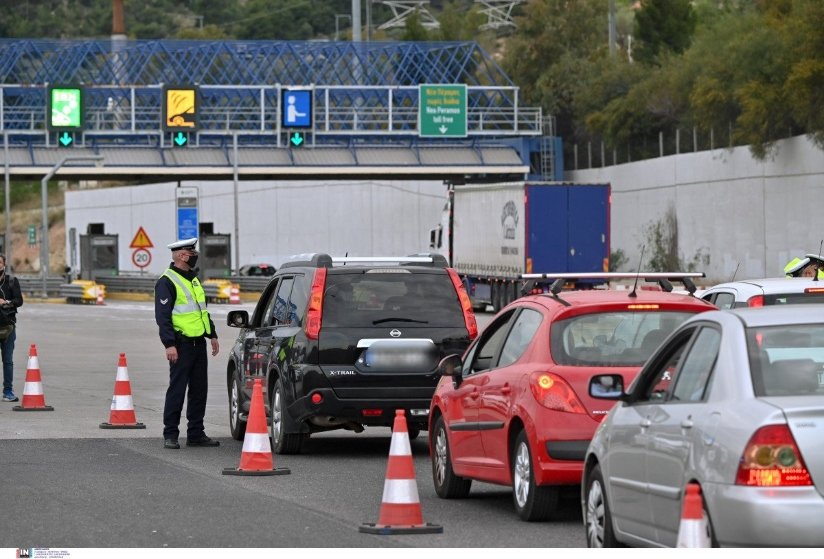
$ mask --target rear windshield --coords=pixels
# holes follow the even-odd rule
[[[747,329],[747,341],[751,373],[756,396],[791,396],[824,394],[824,324],[801,325],[751,328]]]
[[[824,293],[818,292],[812,293],[794,293],[778,294],[764,295],[764,305],[806,304],[820,304],[824,303]]]
[[[666,337],[693,313],[683,312],[655,311],[643,312],[619,311],[587,314],[555,322],[551,328],[551,354],[556,363],[563,365],[596,366],[641,366]]]
[[[399,325],[441,327],[465,327],[463,312],[455,289],[448,274],[411,273],[401,268],[394,272],[335,274],[328,274],[324,299],[322,323],[324,327],[366,327]]]

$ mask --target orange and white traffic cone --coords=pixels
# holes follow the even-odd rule
[[[238,468],[224,468],[222,474],[227,475],[245,475],[258,476],[291,474],[290,468],[274,468],[274,462],[266,422],[265,412],[263,403],[262,384],[262,379],[255,379],[251,403],[240,461]]]
[[[125,353],[120,353],[113,396],[110,410],[110,419],[108,423],[105,422],[100,424],[100,428],[105,429],[145,429],[145,424],[137,422],[134,409]]]
[[[396,410],[380,513],[377,524],[365,523],[360,526],[359,531],[372,534],[384,535],[399,534],[430,534],[443,532],[443,526],[423,522],[415,476],[415,471],[406,419],[404,410]]]
[[[712,548],[712,542],[708,520],[704,514],[703,503],[700,486],[696,483],[688,483],[684,497],[683,510],[679,527],[676,548]]]
[[[54,407],[46,405],[43,391],[41,375],[37,353],[36,345],[31,343],[29,354],[26,376],[21,404],[13,407],[13,411],[53,411]]]
[[[97,296],[96,303],[98,305],[105,305],[103,292],[104,288],[103,286],[98,284],[97,286],[96,284],[96,298]]]
[[[230,293],[229,304],[241,304],[240,295],[240,290],[238,284],[232,284],[230,289]]]

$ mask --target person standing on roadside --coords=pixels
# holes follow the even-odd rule
[[[2,400],[8,402],[15,402],[19,400],[13,391],[13,355],[16,338],[16,319],[17,309],[24,304],[18,278],[9,275],[6,271],[6,256],[0,252],[0,350],[2,354],[3,372],[3,393]]]
[[[196,248],[197,238],[176,241],[166,246],[172,251],[173,262],[155,284],[155,315],[160,337],[170,369],[170,381],[166,394],[164,410],[164,449],[179,449],[179,425],[185,396],[187,403],[187,446],[219,446],[220,442],[207,436],[204,431],[204,419],[208,388],[206,339],[210,340],[212,357],[218,354],[219,346],[215,327],[206,308],[205,292],[197,276],[196,266],[198,255]]]

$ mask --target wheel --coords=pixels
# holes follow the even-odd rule
[[[511,463],[513,487],[513,500],[516,511],[521,519],[527,521],[547,520],[555,510],[559,493],[557,487],[536,485],[531,454],[525,431],[521,431],[517,436],[513,450]]]
[[[435,423],[433,434],[433,450],[431,456],[433,480],[436,492],[439,497],[447,499],[463,498],[468,496],[472,480],[463,478],[455,474],[452,468],[451,457],[444,419],[440,416]]]
[[[276,381],[270,396],[270,434],[273,451],[277,454],[300,454],[301,448],[304,437],[301,433],[284,433],[282,386],[280,377]]]
[[[241,409],[241,396],[242,392],[240,384],[240,379],[236,376],[234,376],[231,388],[229,394],[229,413],[230,429],[233,439],[238,440],[243,440],[245,434],[247,422],[240,419]]]
[[[490,297],[492,309],[492,313],[497,313],[500,309],[500,300],[499,291],[498,287],[497,282],[493,282],[490,286]]]
[[[600,466],[596,465],[587,475],[585,481],[585,503],[584,520],[586,532],[587,546],[591,548],[618,547],[622,546],[614,537],[612,520]]]

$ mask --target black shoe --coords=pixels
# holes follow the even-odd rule
[[[179,443],[177,439],[165,439],[164,444],[164,448],[167,449],[180,449],[180,447]]]
[[[189,446],[212,447],[220,446],[220,442],[209,437],[205,435],[196,439],[187,439],[186,445]]]

